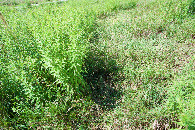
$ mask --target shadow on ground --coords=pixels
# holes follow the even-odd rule
[[[90,50],[87,55],[87,57],[85,60],[85,65],[84,67],[86,71],[87,72],[83,74],[83,76],[85,80],[90,87],[91,92],[91,96],[92,100],[96,103],[103,109],[111,109],[116,107],[116,101],[120,99],[122,94],[122,93],[119,88],[119,85],[117,85],[117,81],[121,80],[119,77],[119,73],[121,69],[122,68],[118,66],[115,60],[116,59],[112,59],[111,56],[107,55],[104,50],[105,49],[100,49],[100,47],[94,43],[90,48]]]

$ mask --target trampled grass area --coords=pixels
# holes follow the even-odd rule
[[[10,6],[4,5],[0,7],[2,15],[1,21],[0,44],[1,58],[0,65],[1,69],[0,74],[0,122],[1,128],[33,128],[37,129],[41,128],[86,129],[174,129],[178,128],[195,129],[195,101],[194,92],[195,88],[194,53],[195,33],[194,0],[172,0],[168,1],[162,0],[140,0],[136,1],[132,0],[70,0],[63,3],[57,3],[41,4],[38,6],[32,6],[24,3]],[[18,6],[21,8],[14,8]]]

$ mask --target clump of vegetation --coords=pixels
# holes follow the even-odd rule
[[[40,4],[36,6],[31,6],[32,2],[24,3],[17,2],[17,6],[0,6],[2,15],[0,29],[0,69],[0,125],[4,128],[25,129],[38,128],[69,128],[78,129],[97,128],[101,129],[105,128],[110,129],[160,129],[183,128],[194,129],[194,92],[195,88],[194,81],[194,39],[195,31],[193,9],[193,1],[185,0],[157,0],[149,1],[141,0],[137,1],[131,0],[71,0],[63,3],[56,3]]]

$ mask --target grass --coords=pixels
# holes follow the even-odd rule
[[[194,37],[195,33],[194,8],[194,0],[172,0],[168,1],[160,0],[140,1],[114,0],[85,0],[79,1],[74,0],[63,3],[56,3],[31,7],[21,3],[21,8],[11,8],[15,5],[9,6],[1,5],[1,11],[9,27],[5,26],[3,20],[1,27],[1,69],[0,92],[1,96],[0,123],[3,128],[52,128],[95,129],[183,129],[194,129],[194,116],[195,112],[194,108],[194,92],[195,86],[194,81]]]
[[[172,89],[181,86],[186,89],[191,88],[188,92],[190,93],[189,97],[194,101],[192,94],[194,90],[194,80],[193,76],[194,70],[192,63],[194,63],[194,39],[192,36],[194,33],[194,16],[189,16],[187,13],[183,14],[183,10],[177,10],[171,11],[171,9],[183,6],[187,9],[186,3],[180,3],[175,1],[167,2],[165,5],[160,3],[163,1],[154,1],[148,2],[140,1],[135,9],[124,11],[120,11],[115,15],[99,21],[100,26],[99,30],[101,36],[99,45],[112,56],[113,56],[119,65],[123,66],[122,75],[125,79],[121,85],[123,88],[123,94],[120,105],[111,112],[106,113],[105,122],[111,129],[120,128],[133,129],[137,128],[142,129],[152,128],[157,127],[169,129],[179,127],[175,122],[179,121],[177,117],[180,112],[184,111],[184,106],[181,108],[166,107],[171,102],[172,106],[176,101],[169,101],[170,97],[181,96],[181,94],[176,93],[182,89]],[[182,86],[181,84],[184,80],[175,84],[176,80],[185,70],[186,72],[183,77],[192,77],[184,82],[191,86]],[[180,122],[191,120],[191,127],[194,124],[193,117],[188,115],[183,114],[190,119],[184,119]],[[189,107],[192,106],[187,103],[185,107]],[[187,72],[185,65],[189,67]],[[193,107],[190,112],[194,113]],[[166,7],[170,4],[170,8]],[[181,126],[188,126],[183,124]],[[192,70],[191,74],[188,73]]]

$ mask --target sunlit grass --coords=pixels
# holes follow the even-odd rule
[[[0,65],[0,125],[4,128],[25,129],[38,128],[87,129],[101,129],[105,128],[110,129],[160,129],[183,128],[194,129],[194,91],[195,87],[194,80],[194,49],[195,23],[193,11],[193,0],[147,0],[132,1],[126,0],[70,0],[66,2],[42,4],[35,6],[21,2],[14,4],[5,4],[0,7],[3,19],[0,19],[0,50],[1,54]]]

